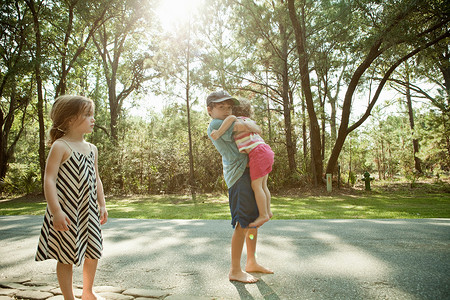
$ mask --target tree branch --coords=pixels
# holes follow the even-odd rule
[[[429,47],[450,36],[450,31],[448,31],[432,41],[427,43],[424,45],[417,48],[411,52],[400,59],[389,68],[379,85],[372,100],[371,100],[367,109],[363,116],[356,122],[348,128],[346,133],[348,134],[354,130],[362,124],[370,115],[371,111],[379,97],[380,94],[385,84],[393,72],[399,65],[415,55],[421,51]]]

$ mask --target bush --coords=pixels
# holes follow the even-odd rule
[[[11,164],[8,172],[3,184],[2,188],[3,192],[10,194],[36,194],[41,192],[41,182],[39,173],[39,169],[35,166],[31,165]]]

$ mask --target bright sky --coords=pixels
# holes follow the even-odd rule
[[[157,9],[156,12],[164,29],[168,31],[173,30],[173,24],[187,22],[190,12],[193,12],[203,4],[204,0],[160,0],[160,4]]]
[[[182,24],[188,21],[190,14],[195,14],[195,11],[205,4],[205,0],[159,0],[159,4],[156,10],[156,13],[164,30],[169,32],[175,30],[177,24]],[[140,101],[139,106],[132,107],[129,105],[125,105],[125,108],[130,110],[131,114],[145,118],[149,113],[149,111],[154,111],[161,112],[162,109],[171,102],[161,96],[157,96],[149,93],[146,97],[147,101]],[[173,99],[172,101],[179,101],[179,99]]]

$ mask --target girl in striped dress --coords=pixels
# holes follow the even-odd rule
[[[267,145],[258,133],[248,132],[234,132],[234,139],[240,152],[248,153],[249,157],[249,161],[250,175],[252,188],[254,192],[259,214],[258,218],[248,225],[251,227],[259,227],[269,220],[273,215],[270,208],[271,195],[267,185],[268,175],[272,170],[272,166],[274,162],[274,153],[268,144]],[[240,104],[233,106],[233,115],[226,117],[218,130],[212,130],[211,137],[215,140],[222,136],[231,125],[235,122],[255,122],[249,118],[252,116],[252,109],[250,101],[246,99],[239,99]]]
[[[100,225],[107,222],[108,214],[106,210],[102,184],[98,171],[98,151],[96,147],[84,140],[84,135],[93,131],[94,125],[94,104],[92,100],[81,96],[71,96],[65,95],[57,98],[52,108],[50,116],[53,124],[49,134],[49,144],[51,148],[48,155],[45,171],[44,182],[44,191],[47,203],[47,209],[45,215],[35,259],[41,261],[48,259],[57,259],[57,265],[56,270],[59,284],[65,300],[74,299],[72,283],[73,265],[80,266],[83,262],[83,290],[82,299],[97,299],[92,289],[98,261],[102,252],[102,238]]]

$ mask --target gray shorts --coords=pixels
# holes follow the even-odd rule
[[[245,228],[259,216],[259,214],[253,190],[252,191],[251,182],[249,168],[246,168],[243,174],[239,180],[228,190],[229,198],[229,203],[232,220],[231,223],[234,229],[238,222],[242,228]]]

